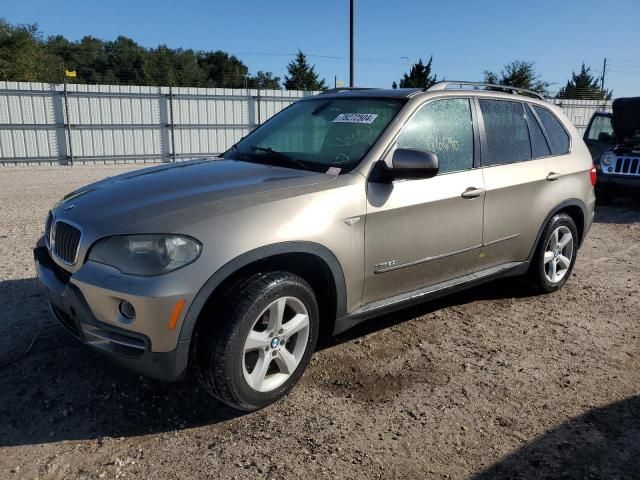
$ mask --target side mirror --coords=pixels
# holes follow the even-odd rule
[[[433,177],[439,172],[439,161],[437,155],[431,152],[413,149],[397,148],[394,152],[392,158],[392,167],[390,173],[394,179],[425,179]]]

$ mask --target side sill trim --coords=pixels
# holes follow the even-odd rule
[[[529,269],[529,261],[523,262],[512,262],[490,268],[443,282],[418,289],[364,305],[344,317],[337,319],[333,334],[336,335],[345,331],[370,318],[404,308],[415,304],[434,299],[502,277],[515,276],[523,274]]]

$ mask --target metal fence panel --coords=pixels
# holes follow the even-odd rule
[[[0,94],[0,162],[6,158],[18,160],[36,158],[56,158],[60,155],[61,149],[59,134],[64,133],[56,124],[62,121],[62,112],[55,103],[51,85],[37,83],[2,82]]]
[[[580,133],[584,133],[591,117],[596,111],[612,112],[612,101],[594,100],[579,100],[557,99],[550,99],[551,102],[561,107],[566,115],[573,123],[576,128]]]
[[[318,92],[242,89],[188,88],[100,85],[65,85],[21,82],[0,82],[0,164],[37,163],[49,163],[139,161],[171,161],[202,156],[213,156],[222,152],[268,118],[298,99]]]

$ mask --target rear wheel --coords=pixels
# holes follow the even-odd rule
[[[546,226],[541,237],[528,273],[529,282],[539,291],[546,293],[560,289],[568,279],[573,269],[576,258],[578,243],[577,229],[574,221],[569,215],[562,213],[553,217]]]
[[[319,321],[317,302],[313,291],[305,280],[286,271],[254,275],[238,283],[226,296],[224,314],[210,322],[196,340],[196,358],[199,377],[204,386],[215,397],[238,410],[253,411],[262,408],[282,398],[301,377],[309,362],[317,341]]]

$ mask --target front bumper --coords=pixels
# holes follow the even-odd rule
[[[55,264],[43,243],[39,242],[34,251],[34,259],[38,279],[46,289],[52,312],[61,325],[78,340],[106,354],[118,363],[142,375],[165,381],[175,381],[184,378],[187,369],[189,349],[189,340],[178,342],[176,348],[170,351],[157,352],[151,351],[151,341],[146,335],[99,321],[93,313],[80,289],[70,281],[70,275]]]
[[[634,191],[636,192],[640,192],[640,175],[631,175],[609,174],[598,172],[596,187],[596,191],[607,191],[613,193],[625,193]]]

